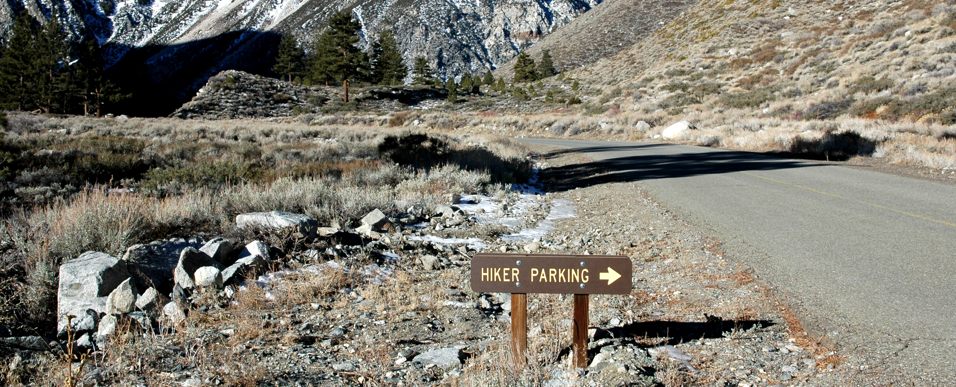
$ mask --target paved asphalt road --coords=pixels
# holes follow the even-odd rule
[[[639,181],[659,202],[688,218],[693,223],[712,229],[725,243],[733,259],[741,258],[761,277],[788,296],[821,334],[839,345],[909,374],[904,380],[918,384],[956,381],[956,186],[818,162],[777,158],[758,154],[685,146],[645,143],[618,143],[528,139],[526,144],[562,148],[556,152],[581,154],[592,161],[550,170],[547,175],[563,183],[553,188],[559,190],[596,184]]]

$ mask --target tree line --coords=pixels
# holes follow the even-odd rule
[[[342,11],[331,16],[327,28],[316,37],[311,55],[307,54],[292,35],[284,35],[280,40],[273,71],[283,79],[311,85],[341,85],[343,81],[380,85],[402,85],[410,70],[404,63],[402,55],[392,31],[383,31],[367,53],[358,47],[361,26],[348,12]],[[460,83],[450,79],[443,82],[435,76],[425,57],[416,57],[411,70],[412,84],[445,88],[450,95],[477,93],[481,85],[488,85],[495,90],[505,90],[504,79],[494,79],[490,71],[482,75],[466,74],[462,76]],[[546,49],[537,63],[522,51],[516,61],[513,82],[520,83],[535,81],[558,74],[550,53]]]
[[[330,18],[328,26],[315,40],[311,55],[306,55],[305,51],[292,35],[284,35],[280,40],[273,69],[276,74],[287,81],[313,85],[339,85],[346,81],[358,83],[389,85],[403,84],[409,70],[404,63],[393,32],[384,30],[368,52],[362,51],[358,46],[361,25],[353,19],[350,13],[342,11],[335,14]]]
[[[16,17],[8,40],[3,42],[0,53],[0,108],[8,110],[38,111],[46,113],[91,114],[102,115],[106,105],[122,98],[122,93],[108,81],[104,71],[104,64],[100,46],[93,38],[87,38],[77,43],[70,43],[64,30],[54,16],[44,24],[24,12]]]

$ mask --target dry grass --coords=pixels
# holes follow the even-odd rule
[[[415,204],[429,209],[451,192],[480,192],[497,190],[491,179],[522,178],[528,164],[521,149],[512,142],[484,136],[438,135],[451,145],[451,157],[446,164],[423,169],[397,165],[381,159],[377,147],[387,133],[401,134],[406,132],[335,126],[312,127],[296,123],[264,123],[240,120],[220,122],[130,119],[125,121],[78,118],[45,118],[19,114],[11,117],[11,127],[16,128],[14,140],[21,144],[49,143],[49,136],[84,139],[105,137],[135,140],[144,145],[143,154],[160,155],[171,168],[201,171],[208,166],[206,159],[224,153],[239,160],[282,168],[293,163],[301,168],[287,168],[282,175],[274,172],[245,181],[222,181],[214,185],[188,184],[172,190],[166,183],[163,195],[125,191],[109,192],[116,185],[92,186],[37,208],[21,208],[4,220],[0,232],[4,248],[3,272],[17,278],[3,283],[5,323],[45,327],[53,320],[57,267],[64,261],[91,249],[119,256],[130,245],[168,237],[190,237],[198,233],[223,235],[234,233],[233,218],[239,213],[276,210],[304,213],[325,224],[351,225],[374,208],[395,214]],[[342,116],[337,121],[345,123],[382,121],[376,118]],[[182,183],[181,178],[163,180]],[[136,186],[136,181],[123,183]]]

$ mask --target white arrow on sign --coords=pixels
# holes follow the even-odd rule
[[[620,278],[621,276],[620,274],[610,267],[608,267],[608,271],[599,273],[599,280],[608,280],[608,285],[610,285]]]

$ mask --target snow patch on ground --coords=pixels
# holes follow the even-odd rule
[[[430,242],[428,243],[443,245],[466,245],[468,248],[479,251],[486,249],[488,245],[482,239],[476,238],[445,238],[432,235],[426,235],[424,236],[409,236],[407,240]]]
[[[515,233],[502,236],[501,240],[516,242],[530,242],[540,240],[554,229],[556,220],[575,218],[575,206],[570,201],[562,199],[552,200],[550,211],[548,215],[533,228],[523,229]]]

